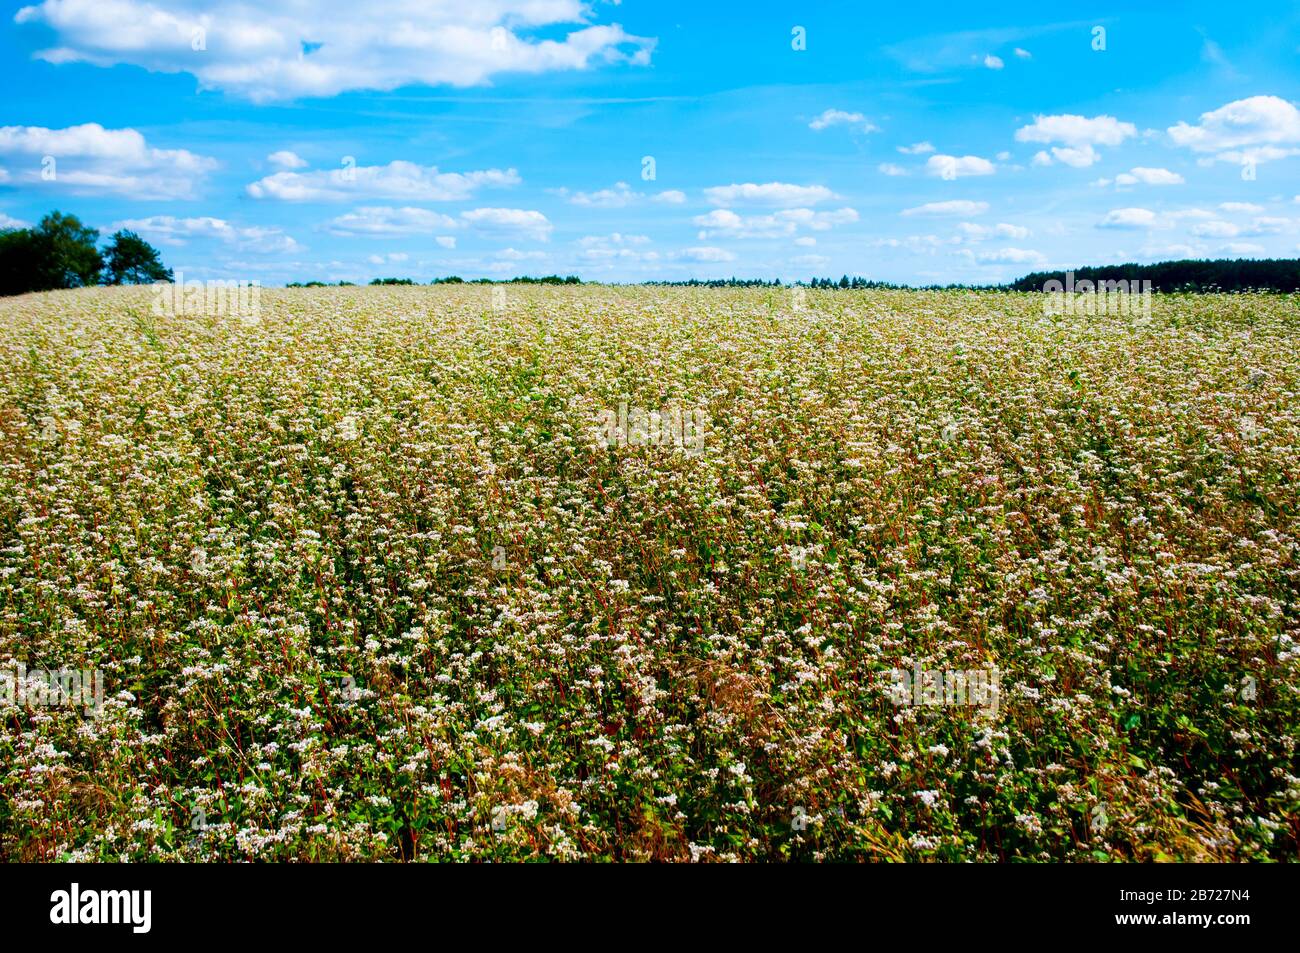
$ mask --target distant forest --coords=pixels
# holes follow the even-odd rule
[[[1217,260],[1183,260],[1144,264],[1126,264],[1076,268],[1072,272],[1075,284],[1081,281],[1151,281],[1154,291],[1233,292],[1259,290],[1290,292],[1300,291],[1300,259],[1221,259]],[[1030,273],[1006,286],[1011,291],[1042,291],[1046,282],[1054,280],[1064,283],[1067,275],[1060,271]]]
[[[102,284],[137,284],[172,280],[172,271],[165,266],[158,251],[132,231],[118,231],[101,250],[98,230],[85,226],[75,215],[50,212],[35,227],[0,229],[0,295]],[[1265,291],[1289,293],[1300,291],[1300,259],[1220,259],[1078,267],[1071,272],[1075,281],[1150,281],[1154,291],[1229,292]],[[806,287],[816,289],[903,289],[917,287],[845,275],[840,278],[815,278],[786,285],[780,279],[728,278],[641,282],[650,286],[701,287]],[[934,284],[921,286],[919,290],[961,290],[1043,291],[1047,281],[1066,283],[1067,271],[1040,271],[1003,285]],[[501,279],[464,279],[458,276],[436,277],[429,284],[515,284],[580,285],[585,283],[575,275]],[[419,283],[412,278],[373,278],[371,285],[413,285]],[[324,281],[291,282],[286,287],[324,287]],[[351,282],[341,281],[335,286],[348,286]]]

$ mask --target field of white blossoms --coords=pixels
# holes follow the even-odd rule
[[[0,858],[10,860],[1007,860],[1296,859],[1300,837],[1300,306],[1289,296],[1156,296],[1151,316],[1045,316],[1041,295],[1003,293],[847,291],[730,290],[509,286],[504,301],[487,286],[262,290],[260,318],[153,314],[153,289],[87,289],[0,301],[0,666],[100,671],[105,691],[100,710],[0,699]],[[926,694],[957,672],[985,679],[981,697]]]

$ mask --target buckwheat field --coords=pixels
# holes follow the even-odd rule
[[[263,290],[259,316],[154,314],[152,288],[97,288],[0,301],[0,654],[11,686],[0,700],[0,857],[10,860],[1060,860],[1295,860],[1300,836],[1300,567],[1297,562],[1300,425],[1300,309],[1287,295],[1156,295],[1151,315],[1049,316],[1037,294],[615,287],[423,287]],[[103,701],[85,707],[25,695],[17,667],[99,672]]]

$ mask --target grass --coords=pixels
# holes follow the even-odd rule
[[[483,286],[263,290],[260,320],[152,314],[150,289],[90,289],[0,301],[0,661],[103,670],[108,698],[100,715],[0,701],[0,858],[11,860],[477,860],[482,859],[1295,860],[1300,839],[1297,510],[1300,449],[1300,311],[1293,296],[1158,295],[1151,316],[1045,316],[1038,294],[811,290],[799,311],[787,291],[511,286],[501,311]],[[998,705],[899,705],[889,692],[893,670],[998,672]],[[607,440],[599,421],[622,402],[647,411],[687,407],[708,419],[701,453],[663,440]]]

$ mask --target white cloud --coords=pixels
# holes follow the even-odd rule
[[[1240,228],[1233,224],[1222,221],[1209,221],[1191,227],[1191,233],[1199,237],[1222,238],[1236,237],[1240,232]]]
[[[1178,243],[1163,245],[1148,245],[1139,250],[1140,257],[1147,260],[1156,259],[1185,259],[1201,257],[1205,251],[1202,247],[1187,244]]]
[[[814,254],[799,255],[789,260],[793,266],[805,268],[814,269],[824,268],[831,260],[825,256]]]
[[[1278,234],[1291,228],[1293,224],[1291,220],[1280,217],[1256,217],[1251,224],[1243,229],[1241,234],[1250,236]]]
[[[1253,203],[1235,202],[1224,202],[1218,206],[1220,210],[1231,213],[1260,213],[1264,211],[1264,207]]]
[[[1175,144],[1203,154],[1211,154],[1211,160],[1237,163],[1263,162],[1300,153],[1300,111],[1288,101],[1275,96],[1256,96],[1235,101],[1201,115],[1199,124],[1191,125],[1181,122],[1167,130]]]
[[[467,3],[376,0],[360,5],[342,0],[322,0],[308,5],[295,0],[264,0],[252,5],[236,0],[181,0],[164,4],[147,0],[45,0],[19,10],[14,20],[20,24],[43,24],[55,32],[59,44],[36,55],[52,63],[85,62],[100,66],[128,63],[156,72],[194,74],[202,88],[213,88],[258,101],[310,96],[319,97],[357,89],[389,90],[409,84],[468,86],[483,85],[499,74],[583,70],[609,63],[649,64],[656,40],[627,34],[620,26],[591,24],[593,6],[578,0],[479,0]],[[528,35],[541,30],[547,38]]]
[[[1158,223],[1158,217],[1155,212],[1144,208],[1131,207],[1111,210],[1099,225],[1105,228],[1127,229],[1148,228],[1155,227]]]
[[[795,238],[793,244],[799,247],[815,247],[817,243],[816,238],[809,236]]]
[[[1022,48],[1016,47],[1014,53],[1018,58],[1027,59],[1032,58],[1032,54],[1028,51]]]
[[[872,133],[881,130],[868,120],[862,113],[850,112],[829,108],[809,123],[809,128],[818,131],[837,125],[844,124],[860,126],[862,132]]]
[[[762,184],[746,183],[704,188],[705,195],[711,204],[725,207],[744,203],[749,204],[790,207],[814,204],[836,197],[830,189],[819,185],[807,186],[776,182]]]
[[[1134,167],[1130,172],[1117,175],[1114,181],[1117,186],[1129,186],[1141,183],[1149,185],[1164,186],[1185,184],[1184,178],[1179,174],[1163,168]]]
[[[882,163],[877,167],[879,172],[885,175],[893,177],[904,176],[909,175],[906,169],[894,163]]]
[[[1092,146],[1087,144],[1077,147],[1051,147],[1051,154],[1058,161],[1066,165],[1077,168],[1085,168],[1097,162],[1101,157]]]
[[[1015,139],[1020,142],[1062,143],[1051,147],[1051,156],[1064,164],[1079,168],[1090,166],[1100,158],[1095,146],[1114,146],[1137,134],[1136,126],[1107,115],[1101,115],[1091,118],[1070,114],[1036,115],[1033,123],[1016,130]],[[1041,151],[1034,156],[1034,165],[1050,165],[1050,157]]]
[[[164,246],[183,247],[192,239],[201,238],[214,239],[237,250],[267,253],[292,253],[302,251],[302,245],[278,228],[253,226],[241,227],[215,217],[193,217],[181,218],[165,215],[144,218],[122,220],[111,224],[109,231],[124,229],[136,232],[149,240]]]
[[[1000,249],[975,253],[974,258],[981,263],[1000,264],[1037,264],[1046,261],[1045,257],[1038,251],[1013,247],[1006,247]]]
[[[289,170],[303,168],[309,164],[294,152],[287,150],[280,150],[267,155],[267,161],[278,168]]]
[[[508,247],[494,253],[499,260],[510,262],[535,261],[541,261],[546,260],[550,257],[545,252],[536,250],[523,251]]]
[[[548,240],[553,226],[543,213],[533,210],[498,208],[480,208],[461,213],[458,219],[432,210],[414,207],[365,206],[331,219],[325,227],[334,235],[386,239],[424,235],[432,237],[443,248],[456,248],[456,237],[436,233],[463,228],[471,228],[490,235],[513,235],[543,241]]]
[[[49,187],[66,187],[78,194],[104,192],[140,199],[173,199],[194,197],[196,188],[205,175],[217,167],[217,161],[182,149],[168,150],[150,147],[142,134],[131,128],[107,129],[95,122],[59,129],[29,126],[0,126],[0,155],[22,160],[23,169],[17,181]],[[42,177],[45,156],[53,157],[55,175],[51,181]]]
[[[982,241],[992,238],[1022,239],[1028,237],[1031,231],[1027,228],[1003,222],[993,226],[988,226],[967,222],[957,224],[957,231],[962,238],[967,241]]]
[[[674,189],[653,194],[634,191],[626,182],[617,182],[613,187],[592,192],[570,192],[566,189],[553,190],[572,204],[586,207],[609,208],[621,208],[647,201],[669,204],[683,204],[686,198],[684,193]]]
[[[374,254],[367,257],[367,261],[371,264],[376,265],[380,265],[388,263],[401,263],[406,262],[409,258],[408,253],[398,252],[385,255]]]
[[[540,241],[548,241],[553,226],[541,211],[503,208],[479,208],[461,213],[460,219],[475,229],[494,234],[514,234]]]
[[[302,172],[282,171],[249,184],[246,190],[251,197],[293,201],[335,201],[347,199],[370,198],[416,201],[457,201],[471,198],[479,188],[513,186],[521,181],[515,169],[493,169],[463,173],[442,173],[434,166],[423,167],[409,161],[394,161],[382,166],[355,166],[345,163],[336,169]]]
[[[577,245],[583,249],[579,257],[586,261],[597,262],[655,262],[661,258],[658,252],[645,248],[651,240],[645,235],[627,235],[615,232],[608,235],[598,236],[586,236],[578,240]]]
[[[948,201],[927,203],[919,206],[903,210],[900,214],[907,217],[916,216],[969,216],[981,214],[989,209],[988,202],[965,200],[952,200]]]
[[[779,210],[769,215],[742,216],[728,209],[716,209],[706,214],[694,217],[691,222],[701,229],[699,236],[702,241],[716,235],[738,238],[771,238],[792,235],[801,229],[824,231],[838,225],[856,222],[859,214],[851,207],[832,211],[816,211],[804,208]]]
[[[1136,135],[1136,128],[1132,123],[1122,122],[1110,116],[1102,115],[1089,119],[1079,115],[1064,114],[1060,115],[1036,115],[1034,123],[1017,130],[1015,137],[1017,141],[1046,143],[1059,142],[1072,146],[1078,146],[1086,144],[1111,146],[1121,144],[1125,139]]]
[[[996,169],[992,162],[981,157],[970,155],[960,157],[938,154],[930,157],[926,164],[928,174],[946,179],[954,179],[967,176],[979,176],[995,174]]]
[[[946,239],[931,234],[908,236],[902,239],[894,238],[874,239],[869,245],[878,248],[903,249],[914,254],[928,254],[932,255],[941,248],[961,243],[961,237]]]
[[[935,151],[935,147],[929,141],[923,141],[907,146],[900,146],[896,148],[900,153],[912,155],[918,155],[930,153]]]
[[[29,223],[19,219],[12,217],[5,213],[0,213],[0,229],[14,229],[27,227]]]
[[[989,54],[984,57],[983,64],[987,68],[995,70],[1001,70],[1004,66],[1003,60],[995,55]]]
[[[578,245],[585,248],[607,245],[630,246],[639,246],[649,244],[652,240],[646,235],[627,235],[616,232],[601,236],[585,236],[577,241]]]
[[[456,222],[448,216],[426,209],[411,207],[370,206],[361,207],[332,219],[326,227],[332,234],[359,237],[392,238],[431,233],[456,227]]]
[[[1257,256],[1265,254],[1266,250],[1263,246],[1254,243],[1240,242],[1235,242],[1231,243],[1226,243],[1219,248],[1222,253],[1233,255],[1242,255]]]
[[[682,249],[669,255],[672,259],[701,263],[721,263],[734,261],[736,258],[735,254],[721,248],[709,246],[699,246]]]

